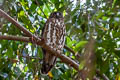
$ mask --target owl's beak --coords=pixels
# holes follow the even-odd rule
[[[59,13],[57,13],[57,16],[59,16]]]

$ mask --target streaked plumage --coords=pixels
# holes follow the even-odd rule
[[[64,19],[62,13],[58,12],[54,12],[52,13],[51,13],[49,18],[46,23],[44,27],[44,29],[42,33],[42,36],[48,46],[49,46],[55,50],[60,51],[62,51],[64,46],[65,40],[65,28]],[[46,51],[44,48],[43,51],[43,62],[42,66],[41,71],[43,74],[47,74],[52,68],[54,65],[56,61],[56,56],[53,55],[48,52],[50,51]]]

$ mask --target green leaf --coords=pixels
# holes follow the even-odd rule
[[[70,41],[72,40],[68,37],[66,37],[67,45],[69,47],[73,47],[73,46],[77,41],[76,40]]]
[[[20,16],[24,16],[25,15],[24,11],[20,11],[19,17]]]
[[[33,3],[32,3],[29,10],[32,12],[36,12],[35,11],[37,7],[37,5],[36,5]]]
[[[26,66],[25,65],[24,71],[27,72],[28,71],[28,67]]]
[[[89,41],[79,41],[81,42],[77,43],[74,50],[76,51],[80,50],[78,49],[81,48],[85,46],[85,44]]]

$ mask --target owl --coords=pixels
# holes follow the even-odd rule
[[[45,24],[44,28],[42,32],[42,36],[43,40],[45,40],[46,45],[47,45],[51,48],[57,51],[61,51],[60,52],[63,50],[65,42],[65,34],[66,30],[65,32],[65,27],[63,15],[61,12],[54,12],[52,13],[51,13],[46,23]],[[50,52],[44,49],[42,49],[43,51],[43,62],[41,70],[41,73],[46,74],[52,69],[56,62],[57,57],[50,53],[48,53]]]

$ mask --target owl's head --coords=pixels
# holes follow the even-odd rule
[[[60,12],[55,12],[51,13],[49,18],[63,18],[63,14]]]

